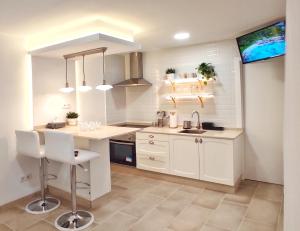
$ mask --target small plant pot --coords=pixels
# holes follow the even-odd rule
[[[175,78],[175,74],[173,73],[169,73],[171,74],[166,74],[168,80],[173,80]]]
[[[75,119],[67,119],[67,122],[69,126],[76,126],[77,124],[77,118],[73,118]]]

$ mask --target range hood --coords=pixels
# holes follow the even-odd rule
[[[152,84],[143,78],[143,64],[142,53],[140,52],[132,52],[134,53],[130,53],[130,79],[122,81],[122,82],[115,84],[114,83],[114,87],[128,87],[147,86],[151,86]]]

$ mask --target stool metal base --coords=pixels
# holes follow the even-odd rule
[[[26,212],[33,214],[41,214],[50,212],[54,210],[60,206],[60,201],[57,199],[51,197],[47,197],[44,201],[41,199],[36,200],[31,202],[27,204],[25,208]]]
[[[68,212],[61,215],[56,219],[55,223],[55,227],[60,230],[64,231],[73,230],[82,230],[90,226],[94,221],[94,217],[92,213],[86,211],[78,210],[75,214],[75,216],[72,212]]]

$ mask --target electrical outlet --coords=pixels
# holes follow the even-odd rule
[[[71,105],[69,104],[64,104],[62,108],[65,109],[70,109],[71,107]]]
[[[21,183],[27,182],[31,180],[32,178],[32,173],[30,173],[26,175],[21,177],[20,180]]]

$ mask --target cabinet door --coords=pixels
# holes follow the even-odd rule
[[[201,141],[199,146],[200,154],[200,179],[203,180],[218,183],[234,186],[233,171],[234,170],[233,163],[233,140],[214,139],[206,138],[202,138],[202,143]]]
[[[195,179],[199,179],[199,146],[197,142],[195,137],[176,136],[172,136],[170,142],[170,162],[171,174]]]
[[[152,171],[163,173],[169,173],[169,142],[162,141],[144,140],[137,140],[136,144],[137,164],[137,168]]]

